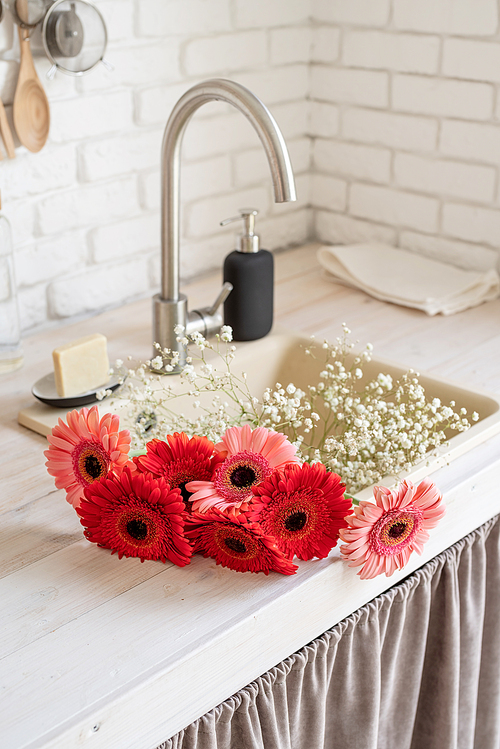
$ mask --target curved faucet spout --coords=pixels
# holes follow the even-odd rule
[[[161,162],[162,170],[162,208],[161,293],[155,297],[154,310],[154,331],[155,341],[172,350],[179,350],[172,331],[175,325],[187,326],[187,303],[179,288],[180,266],[179,240],[180,232],[180,156],[183,133],[191,117],[200,106],[210,101],[219,100],[233,105],[251,122],[262,143],[268,159],[274,186],[275,202],[295,201],[296,197],[293,173],[288,151],[282,134],[274,118],[262,102],[245,87],[238,83],[224,79],[212,79],[193,86],[179,99],[168,120],[163,137]],[[172,309],[160,309],[161,303],[170,304]]]

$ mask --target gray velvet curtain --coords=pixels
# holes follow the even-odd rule
[[[365,606],[161,745],[163,749],[500,749],[500,521],[497,516],[395,586]]]

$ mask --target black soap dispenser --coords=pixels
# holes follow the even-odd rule
[[[258,211],[254,209],[240,209],[239,215],[222,221],[221,226],[240,219],[244,220],[244,232],[239,235],[239,248],[230,253],[225,259],[223,269],[223,281],[233,284],[233,289],[224,303],[224,323],[232,327],[234,341],[247,341],[259,339],[268,334],[272,327],[273,316],[274,264],[273,255],[267,250],[259,248],[259,236],[254,233],[255,219]]]

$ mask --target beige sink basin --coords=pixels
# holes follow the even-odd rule
[[[250,391],[259,398],[267,387],[273,388],[278,381],[285,386],[291,382],[297,387],[307,391],[307,384],[317,384],[323,363],[303,354],[310,342],[307,338],[288,333],[277,332],[255,342],[237,344],[236,356],[231,369],[237,375],[246,372]],[[404,475],[415,481],[419,480],[468,451],[500,431],[500,400],[494,395],[469,389],[453,382],[420,373],[419,381],[425,389],[427,399],[439,398],[444,405],[456,400],[457,407],[465,407],[469,415],[476,410],[480,417],[467,431],[453,434],[450,440],[413,467],[411,471]],[[19,413],[19,423],[44,435],[48,434],[59,418],[64,418],[67,411],[36,402]],[[369,378],[381,372],[391,375],[396,380],[409,368],[379,358],[374,358],[363,368]],[[120,414],[122,426],[127,426],[128,402],[115,397],[98,404],[101,414],[111,411]],[[183,396],[171,402],[171,409],[176,412],[191,413],[193,397]],[[179,376],[161,377],[161,385],[165,382],[175,390],[181,387]],[[211,393],[196,399],[209,406],[213,397]],[[370,488],[357,492],[357,496],[371,496]],[[210,353],[206,359],[211,360]]]

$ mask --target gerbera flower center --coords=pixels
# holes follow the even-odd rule
[[[307,522],[307,514],[303,511],[296,511],[287,516],[284,522],[285,527],[288,531],[293,532],[299,531],[303,529]]]
[[[253,537],[251,533],[242,528],[238,528],[231,524],[216,524],[215,531],[213,537],[214,549],[218,549],[221,553],[229,559],[237,559],[250,560],[255,558],[260,552],[260,545],[257,539]]]
[[[191,497],[191,493],[187,491],[186,487],[186,483],[188,483],[188,481],[184,481],[184,482],[179,483],[178,488],[180,489],[182,498],[184,502],[188,502],[189,501]]]
[[[250,488],[255,482],[256,474],[252,467],[245,465],[241,465],[234,469],[231,474],[230,479],[232,485],[238,488]]]
[[[133,519],[128,521],[126,525],[127,532],[135,539],[141,541],[145,539],[148,533],[148,528],[147,524],[143,521],[139,519]]]
[[[78,444],[73,452],[73,466],[75,477],[81,485],[85,486],[107,475],[111,461],[109,455],[105,450],[101,444],[90,440],[84,440]]]
[[[215,489],[220,497],[229,502],[240,502],[252,495],[251,488],[259,484],[271,475],[272,469],[268,461],[263,455],[244,450],[229,457],[218,467],[213,481]]]
[[[399,539],[404,534],[408,527],[406,523],[402,522],[396,522],[389,528],[388,533],[389,537],[395,539]]]
[[[374,526],[370,534],[370,544],[373,550],[380,555],[391,555],[400,553],[402,549],[409,545],[413,540],[422,525],[423,517],[420,510],[410,505],[403,510],[395,509],[385,513]]]
[[[99,478],[102,473],[102,462],[94,455],[90,455],[86,457],[84,462],[85,470],[89,476],[95,479]]]
[[[136,548],[145,547],[150,547],[154,544],[159,531],[157,519],[153,512],[149,512],[145,509],[136,508],[124,510],[120,513],[116,522],[116,530],[122,541],[131,546]]]
[[[225,545],[233,552],[242,554],[246,552],[247,550],[246,546],[241,539],[236,538],[231,536],[224,538]]]

